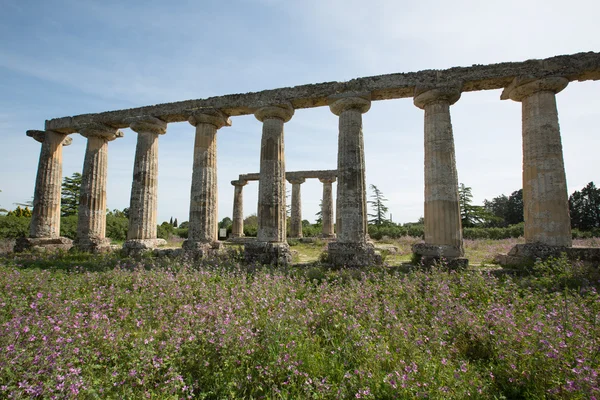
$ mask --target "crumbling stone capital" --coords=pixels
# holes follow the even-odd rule
[[[288,182],[289,182],[292,184],[301,184],[305,182],[306,180],[305,178],[299,177],[294,177],[290,178],[287,178]]]
[[[511,84],[504,89],[501,95],[502,100],[510,99],[519,102],[523,100],[527,97],[535,93],[542,91],[549,91],[555,94],[563,90],[568,85],[569,80],[563,77],[548,77],[539,79],[529,78],[514,78]]]
[[[249,181],[243,180],[235,180],[231,181],[232,186],[241,187],[245,186],[248,182]]]
[[[461,89],[457,86],[442,86],[438,87],[416,87],[413,103],[420,109],[424,109],[426,105],[434,102],[443,101],[451,105],[458,101],[461,95]]]
[[[116,139],[124,136],[123,132],[118,129],[108,125],[100,123],[90,123],[79,128],[79,133],[83,136],[87,138],[93,137],[97,137],[103,139],[107,141],[112,141]]]
[[[219,129],[225,126],[231,126],[231,121],[228,115],[217,109],[203,109],[195,112],[189,117],[188,121],[191,125],[196,126],[199,124],[209,124],[214,125],[218,129]]]
[[[290,102],[286,102],[281,104],[263,107],[256,110],[254,114],[257,120],[263,122],[267,119],[271,119],[275,118],[283,120],[283,122],[287,122],[291,119],[294,114],[294,109]]]
[[[329,106],[332,113],[338,116],[345,111],[350,110],[357,110],[362,113],[366,113],[370,108],[371,104],[371,100],[365,97],[361,96],[353,96],[349,97],[330,97],[328,100]]]
[[[60,135],[64,136],[62,143],[63,147],[68,146],[72,144],[72,138],[65,134],[59,132],[51,131],[29,130],[25,132],[27,136],[31,137],[40,143],[44,143],[45,139],[46,139],[48,134]]]
[[[337,180],[337,178],[335,177],[321,177],[323,178],[319,178],[319,180],[320,182],[325,184],[326,183],[331,184]]]
[[[129,128],[138,133],[143,132],[150,132],[156,134],[165,134],[167,129],[167,124],[166,122],[154,117],[142,117],[142,118],[132,121]]]

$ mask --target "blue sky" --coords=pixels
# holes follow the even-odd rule
[[[556,0],[453,1],[315,0],[159,1],[67,0],[63,1],[1,0],[0,39],[0,206],[7,208],[32,198],[40,144],[24,135],[27,129],[43,129],[45,119],[167,102],[330,81],[342,81],[364,76],[541,58],[584,51],[600,51],[600,3],[593,0],[560,1]],[[476,203],[521,188],[521,104],[499,100],[500,91],[467,92],[451,109],[454,130],[459,181],[472,187]],[[368,183],[377,185],[385,195],[395,223],[414,221],[423,215],[423,112],[408,99],[375,102],[363,119]],[[600,82],[573,82],[557,96],[569,193],[592,181],[600,184],[600,127]],[[159,222],[176,216],[180,222],[188,219],[194,128],[187,123],[175,123],[159,140]],[[337,118],[325,107],[297,111],[285,128],[286,170],[336,169],[337,139]],[[232,117],[233,125],[218,132],[219,218],[231,216],[233,189],[229,182],[242,173],[258,172],[261,125],[253,116]],[[109,209],[128,207],[137,134],[125,128],[125,137],[110,143],[107,202]],[[72,145],[64,149],[64,176],[81,171],[86,139],[74,133]],[[314,221],[323,187],[314,179],[302,185],[303,218]],[[245,215],[257,212],[257,182],[244,187]]]

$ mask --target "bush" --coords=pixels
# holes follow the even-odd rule
[[[76,238],[78,215],[71,215],[69,216],[61,217],[60,235],[74,240]]]
[[[127,218],[120,216],[115,216],[108,214],[106,218],[106,237],[111,239],[115,241],[124,241],[127,239],[127,235],[129,222]]]
[[[24,237],[28,236],[29,232],[29,226],[31,221],[31,217],[19,217],[12,215],[5,216],[0,216],[0,238],[13,238]]]

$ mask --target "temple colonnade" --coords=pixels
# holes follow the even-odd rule
[[[522,103],[523,183],[526,248],[534,252],[539,248],[568,248],[572,246],[566,180],[555,96],[572,81],[600,80],[600,53],[589,52],[528,61],[384,75],[343,82],[333,82],[172,103],[47,120],[44,131],[28,131],[28,135],[42,143],[36,185],[30,238],[22,240],[21,247],[65,247],[69,239],[60,238],[60,186],[62,178],[62,147],[69,144],[68,134],[79,133],[88,139],[83,170],[77,237],[73,244],[85,251],[104,251],[108,245],[105,235],[106,183],[108,143],[122,136],[121,128],[129,127],[138,134],[130,208],[131,217],[126,249],[152,248],[159,244],[156,238],[156,180],[158,164],[158,137],[166,132],[168,123],[188,120],[196,129],[190,204],[189,235],[183,249],[204,254],[219,247],[217,232],[217,191],[216,148],[219,128],[231,125],[234,116],[252,114],[262,123],[259,182],[258,219],[258,239],[245,245],[245,255],[250,262],[287,263],[292,259],[286,240],[286,177],[292,185],[292,232],[297,237],[301,231],[300,186],[305,176],[288,177],[285,168],[284,126],[293,116],[296,109],[326,106],[338,117],[336,240],[328,244],[329,261],[336,265],[359,266],[381,262],[367,234],[364,141],[362,115],[370,110],[373,101],[412,97],[414,105],[424,111],[425,240],[412,250],[425,259],[461,260],[464,255],[458,198],[458,177],[450,110],[465,91],[502,89],[501,99]],[[249,179],[234,180],[234,236],[243,233],[242,189]],[[330,202],[331,185],[324,181],[324,204]],[[332,227],[333,218],[326,224]]]

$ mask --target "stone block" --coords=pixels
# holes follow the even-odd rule
[[[343,266],[352,268],[361,267],[380,265],[382,264],[382,258],[380,253],[376,251],[372,242],[356,243],[350,243],[330,242],[328,245],[327,263],[332,265],[341,267]]]
[[[73,240],[64,237],[50,238],[26,238],[22,237],[17,239],[15,244],[14,251],[17,252],[22,252],[27,250],[40,251],[69,251],[73,246]]]
[[[292,255],[289,246],[286,242],[269,242],[253,241],[245,244],[244,249],[244,257],[246,262],[270,265],[289,265],[292,261]]]

